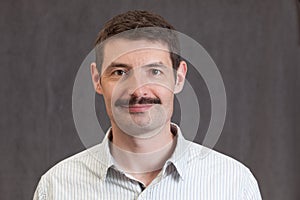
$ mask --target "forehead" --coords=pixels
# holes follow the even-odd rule
[[[162,62],[167,65],[171,64],[170,53],[167,45],[161,42],[157,41],[151,41],[140,39],[142,40],[132,40],[119,38],[117,39],[109,40],[104,46],[103,53],[103,57],[102,68],[103,70],[113,62],[124,62],[124,64],[136,65],[149,64],[146,62]]]

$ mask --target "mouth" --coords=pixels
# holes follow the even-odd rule
[[[120,107],[127,109],[128,109],[129,113],[142,113],[147,111],[154,105],[152,104],[136,104],[132,105],[124,105]]]
[[[135,97],[130,98],[132,99],[126,100],[128,99],[122,100],[124,99],[119,99],[115,102],[115,106],[118,107],[120,107],[124,109],[131,114],[134,114],[143,113],[151,109],[152,107],[153,106],[157,104],[161,104],[161,103],[160,99],[156,98],[147,98],[143,97],[141,98]]]

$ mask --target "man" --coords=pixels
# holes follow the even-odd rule
[[[130,11],[115,17],[108,22],[98,36],[96,43],[96,63],[91,64],[91,77],[96,92],[104,97],[107,113],[110,119],[111,125],[102,143],[67,159],[59,163],[47,172],[41,179],[34,195],[34,199],[206,199],[228,199],[232,200],[251,199],[261,199],[257,183],[250,171],[242,164],[226,156],[212,150],[203,157],[201,153],[204,147],[184,139],[179,127],[171,121],[173,110],[174,93],[180,92],[183,87],[187,70],[187,64],[177,55],[180,51],[174,28],[160,16],[144,11]]]

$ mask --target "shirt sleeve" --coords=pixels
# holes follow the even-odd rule
[[[243,188],[243,199],[246,200],[260,200],[262,199],[259,188],[258,184],[255,178],[249,169],[247,169],[247,170],[244,177]]]
[[[40,180],[34,193],[33,200],[46,200],[47,198],[46,199],[45,185],[45,181],[43,177]]]

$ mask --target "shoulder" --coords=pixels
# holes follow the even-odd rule
[[[101,168],[103,165],[97,158],[101,157],[100,153],[99,145],[95,146],[74,155],[59,162],[47,171],[41,178],[37,186],[34,196],[34,200],[41,200],[46,199],[50,195],[56,195],[60,197],[69,192],[70,193],[74,192],[73,190],[79,191],[78,188],[80,188],[85,184],[91,182],[91,180],[95,180],[95,177],[100,176]]]
[[[224,154],[195,143],[191,142],[189,146],[189,158],[188,162],[191,167],[189,168],[193,169],[190,173],[190,175],[201,177],[202,181],[205,180],[210,180],[207,182],[212,182],[216,185],[220,184],[220,188],[224,187],[225,184],[228,190],[237,190],[242,200],[243,199],[261,199],[258,184],[254,176],[248,167],[247,167],[242,163],[235,159]]]
[[[237,169],[235,170],[247,171],[249,170],[244,164],[237,160],[224,154],[217,151],[198,144],[193,142],[190,142],[189,149],[189,158],[188,162],[192,164],[201,164],[202,167],[206,167],[212,169],[212,168],[219,169],[225,169],[225,170],[230,168],[232,171],[232,168]]]
[[[95,146],[90,148],[67,158],[59,162],[49,169],[41,178],[40,182],[46,184],[55,184],[53,183],[59,184],[62,182],[67,182],[78,181],[85,178],[87,176],[93,176],[98,174],[93,173],[98,170],[99,173],[102,168],[104,168],[104,164],[99,160],[101,157],[101,152],[98,144]]]
[[[89,167],[95,163],[97,163],[97,158],[101,152],[100,153],[99,145],[97,145],[90,148],[76,154],[65,159],[61,161],[56,164],[45,173],[45,175],[58,173],[60,171],[67,170],[71,168],[80,168],[84,166]]]

